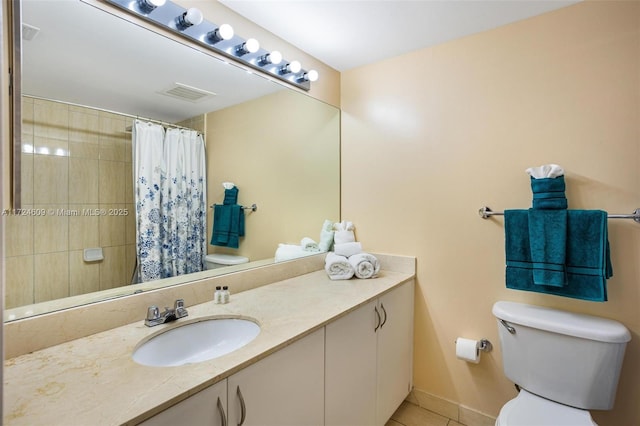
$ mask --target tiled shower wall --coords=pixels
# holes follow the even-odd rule
[[[131,135],[125,128],[131,125],[131,119],[124,116],[61,103],[25,97],[23,103],[22,197],[24,210],[6,216],[6,308],[25,305],[120,286],[130,282],[135,262],[135,215],[133,203],[131,149]],[[83,248],[103,248],[104,260],[95,262],[83,261]]]

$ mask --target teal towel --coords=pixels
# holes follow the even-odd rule
[[[561,287],[567,284],[565,262],[567,231],[567,210],[548,210],[528,209],[528,225],[529,241],[533,273],[534,284]]]
[[[580,276],[607,279],[614,275],[610,257],[610,251],[608,239],[607,212],[599,210],[569,210],[567,226],[569,231],[567,242],[567,269],[569,273]]]
[[[239,191],[237,187],[234,186],[233,188],[229,189],[225,189],[225,193],[223,203],[225,205],[230,205],[237,204],[238,194]]]
[[[532,206],[535,209],[566,209],[568,205],[565,193],[565,183],[564,176],[560,176],[555,178],[540,178],[538,179],[531,177],[531,187],[533,195]]]
[[[567,284],[561,287],[534,284],[533,275],[533,264],[531,253],[528,228],[529,215],[527,210],[505,210],[505,222],[506,288],[529,291],[593,301],[607,301],[606,280],[613,275],[608,239],[607,220],[607,213],[599,210],[567,210],[566,268]]]
[[[211,245],[223,246],[233,248],[239,248],[239,237],[244,236],[244,210],[241,205],[234,204],[232,205],[214,205],[213,230],[212,229]]]

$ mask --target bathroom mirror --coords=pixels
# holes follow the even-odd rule
[[[304,236],[318,240],[324,219],[339,220],[339,110],[301,92],[224,61],[140,22],[134,22],[99,2],[22,0],[22,118],[20,183],[23,214],[7,216],[6,253],[5,322],[161,287],[271,263],[279,243],[297,244]],[[209,251],[247,256],[250,263],[131,286],[131,273],[135,265],[135,230],[131,170],[131,135],[127,129],[136,115],[192,128],[206,134],[208,173],[208,197],[210,204],[223,200],[223,180],[237,183],[241,205],[257,204],[257,211],[246,213],[246,235],[237,251],[209,246]],[[114,218],[80,214],[94,209],[128,213]],[[103,259],[96,262],[83,258],[84,249],[102,248]],[[207,226],[211,226],[211,209]]]

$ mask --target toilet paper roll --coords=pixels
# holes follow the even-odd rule
[[[480,360],[480,342],[476,340],[469,339],[458,337],[456,340],[456,354],[457,358],[465,361],[477,364]]]

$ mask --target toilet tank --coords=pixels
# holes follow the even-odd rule
[[[497,319],[505,374],[513,382],[530,392],[559,403],[583,409],[607,410],[613,407],[626,345],[631,335],[625,326],[613,320],[520,303],[500,301],[493,305],[493,313]],[[511,327],[515,333],[510,333],[507,327]]]

